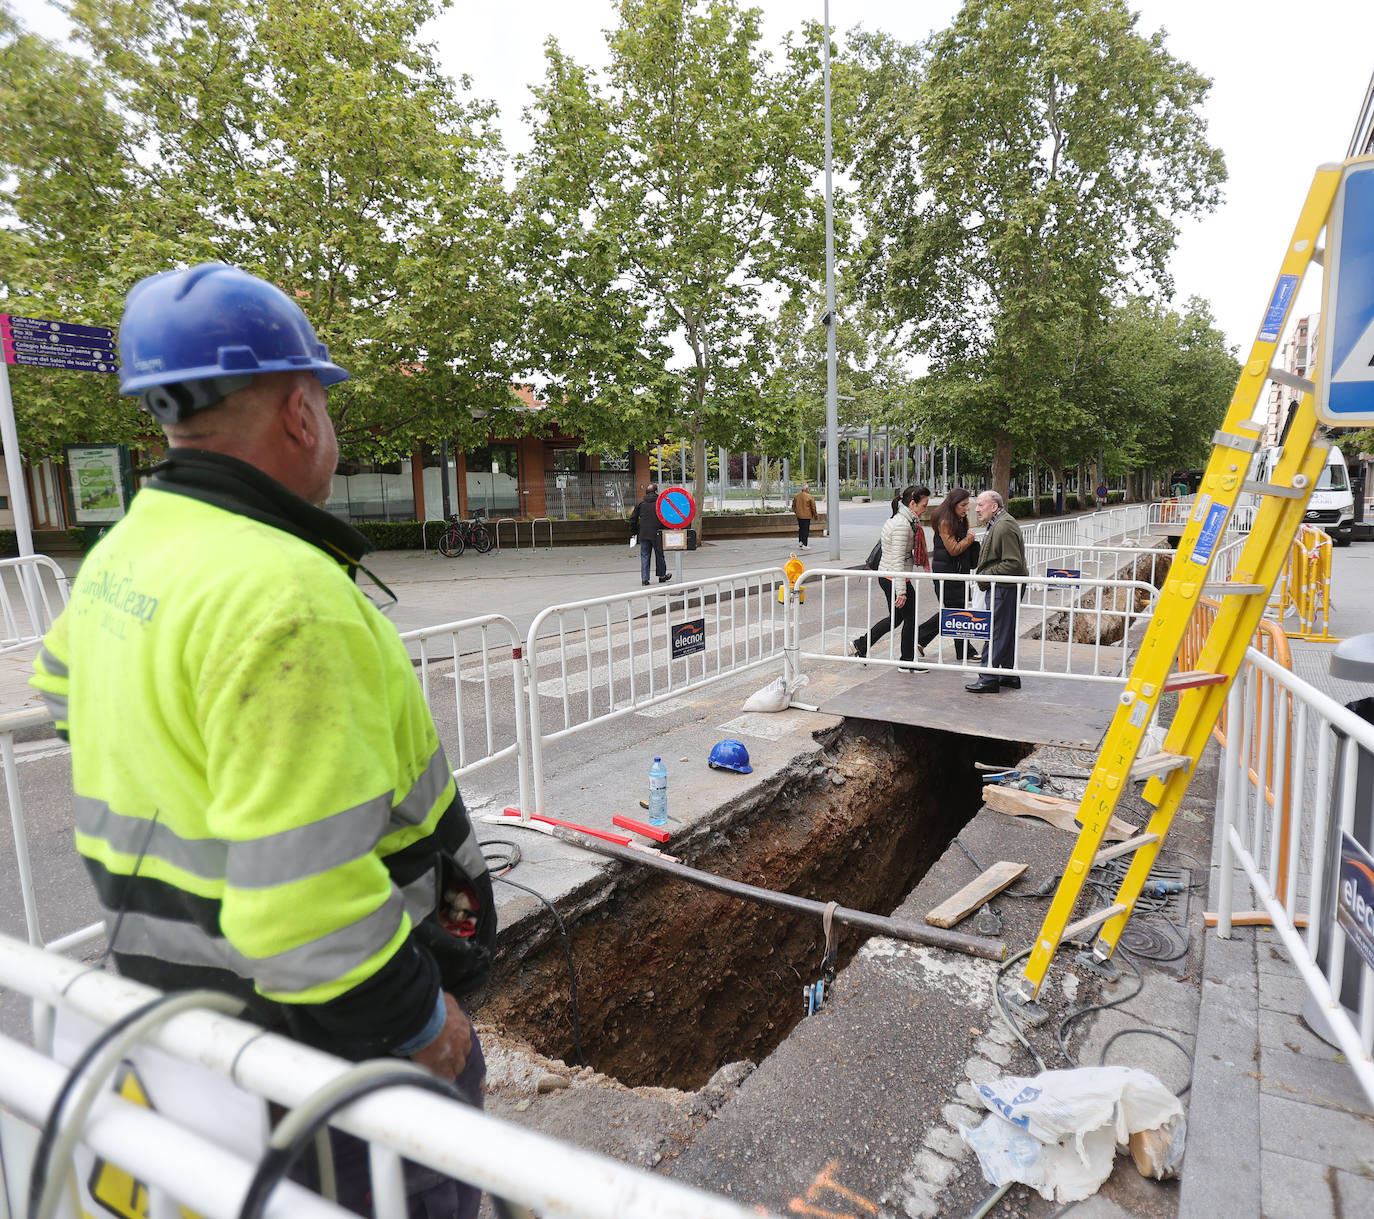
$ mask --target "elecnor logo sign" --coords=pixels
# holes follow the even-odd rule
[[[1368,966],[1374,969],[1374,857],[1354,838],[1343,831],[1339,864],[1337,906],[1337,919]]]
[[[983,641],[989,639],[991,611],[984,610],[946,609],[941,611],[940,624],[940,634],[959,639]]]
[[[673,625],[671,639],[671,658],[675,660],[705,651],[705,618],[700,618]]]

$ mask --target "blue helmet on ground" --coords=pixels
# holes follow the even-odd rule
[[[752,773],[747,749],[740,740],[726,739],[717,743],[712,749],[708,759],[709,766],[713,768],[725,769],[745,774]]]
[[[254,275],[222,263],[205,263],[192,268],[155,274],[140,281],[129,291],[118,335],[122,393],[140,398],[143,408],[163,424],[180,422],[196,411],[209,408],[245,385],[257,374],[288,371],[311,371],[325,387],[348,379],[349,373],[330,361],[329,355],[300,306],[278,287]]]

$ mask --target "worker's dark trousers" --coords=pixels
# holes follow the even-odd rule
[[[425,1167],[404,1161],[408,1219],[476,1219],[482,1192],[474,1187],[441,1175]],[[366,1141],[331,1129],[331,1142],[334,1154],[340,1205],[360,1215],[371,1216],[373,1212]],[[454,1083],[464,1100],[478,1109],[483,1108],[483,1086],[486,1072],[483,1053],[474,1028],[468,1061]],[[314,1181],[306,1181],[316,1188]]]
[[[798,517],[798,541],[801,546],[807,546],[809,543],[809,535],[811,527],[812,518],[808,517]]]
[[[1013,667],[1015,662],[1015,646],[1020,585],[994,585],[991,592],[993,613],[991,638],[982,661],[990,669],[1008,669]],[[996,679],[996,673],[982,672],[979,678]]]

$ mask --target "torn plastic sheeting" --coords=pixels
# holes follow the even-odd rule
[[[1133,1133],[1160,1130],[1165,1151],[1152,1166],[1157,1176],[1174,1175],[1182,1160],[1187,1123],[1181,1102],[1153,1074],[1131,1067],[1106,1066],[1044,1072],[1034,1077],[1003,1077],[979,1086],[979,1094],[992,1115],[978,1128],[960,1127],[963,1137],[977,1153],[985,1177],[995,1186],[1017,1181],[1036,1189],[1044,1198],[1061,1202],[1079,1201],[1093,1195],[1111,1173],[1117,1147],[1126,1148]]]

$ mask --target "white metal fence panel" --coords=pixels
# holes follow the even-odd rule
[[[377,1091],[340,1109],[328,1124],[365,1140],[384,1162],[403,1157],[553,1219],[743,1219],[760,1213],[731,1201],[491,1117],[455,1100],[408,1087]],[[238,1216],[252,1166],[213,1140],[196,1136],[165,1109],[160,1115],[106,1094],[81,1128],[80,1141],[156,1187],[157,1203],[146,1212],[156,1216],[177,1214],[173,1202],[212,1219]],[[195,1009],[181,1012],[147,1035],[147,1043],[183,1062],[198,1065],[256,1097],[295,1109],[351,1072],[353,1065],[228,1016]],[[46,1011],[63,1004],[103,1029],[158,995],[148,987],[0,936],[0,987],[27,996]],[[46,1114],[67,1072],[41,1053],[0,1037],[0,1101],[32,1127]],[[265,1213],[270,1216],[322,1216],[338,1213],[331,1205],[292,1186],[280,1189]],[[377,1215],[405,1215],[394,1187],[400,1174],[385,1175],[393,1184],[376,1198]],[[40,1032],[38,1046],[45,1051],[52,1042]]]
[[[522,809],[526,807],[529,793],[527,698],[522,640],[514,624],[502,615],[490,614],[406,632],[400,635],[417,658],[421,685],[454,775],[458,779],[506,758],[516,758]]]
[[[769,568],[550,607],[541,612],[530,626],[526,648],[528,672],[535,811],[544,812],[544,744],[742,672],[785,657],[787,614],[777,595],[787,578],[780,568]]]
[[[1346,884],[1374,912],[1374,876],[1362,877],[1358,863],[1342,877],[1341,859],[1344,849],[1353,857],[1374,849],[1374,727],[1252,647],[1229,695],[1226,738],[1218,803],[1223,832],[1218,891],[1218,934],[1227,939],[1231,933],[1236,863],[1266,911],[1368,1097],[1374,1101],[1374,964],[1354,950],[1353,938],[1363,938],[1367,952],[1374,951],[1374,913],[1363,923],[1363,935],[1349,936],[1336,915]]]
[[[0,560],[0,655],[25,649],[39,643],[67,602],[69,579],[55,561],[43,554]]]
[[[913,667],[901,659],[901,631],[895,609],[889,606],[879,580],[910,580],[918,628],[943,610],[967,616],[980,585],[1017,588],[1014,666],[998,671],[1008,676],[1057,675],[1091,681],[1121,681],[1128,675],[1135,645],[1153,613],[1158,590],[1142,580],[1090,578],[1000,577],[814,568],[801,575],[796,588],[807,590],[806,606],[794,597],[791,633],[798,659]],[[969,639],[961,649],[952,635],[938,634],[913,663],[919,668],[978,669],[981,665],[983,644]],[[855,639],[876,629],[879,635],[863,657],[854,654]],[[983,639],[998,630],[996,597],[991,595]],[[959,608],[941,606],[941,584],[955,584],[964,592],[949,597]]]

